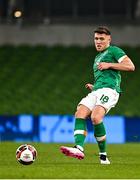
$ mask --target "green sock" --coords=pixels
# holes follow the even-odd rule
[[[86,128],[86,120],[81,118],[76,118],[75,121],[75,126],[74,133],[75,143],[76,145],[80,145],[82,148],[84,145],[84,141],[87,133]]]
[[[94,134],[96,138],[100,152],[106,152],[106,133],[105,128],[103,122],[99,123],[101,124],[94,125]]]

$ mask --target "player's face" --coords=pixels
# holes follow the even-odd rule
[[[111,39],[110,35],[95,33],[94,36],[94,41],[97,52],[98,50],[99,52],[104,50],[105,49],[110,45]]]

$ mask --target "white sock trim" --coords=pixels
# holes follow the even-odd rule
[[[99,155],[106,155],[107,157],[107,153],[105,152],[100,152]]]
[[[74,133],[74,135],[81,134],[86,136],[86,133],[88,133],[84,130],[75,130]]]
[[[102,141],[106,139],[106,135],[99,137],[95,137],[97,141]]]
[[[82,151],[84,151],[84,148],[82,146],[78,145],[75,146]]]

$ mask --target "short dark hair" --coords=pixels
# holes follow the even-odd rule
[[[111,35],[111,33],[108,27],[104,26],[99,26],[98,28],[94,30],[94,33],[104,34],[109,35]]]

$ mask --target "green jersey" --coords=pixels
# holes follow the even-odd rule
[[[94,84],[94,90],[96,90],[102,88],[110,88],[114,89],[118,92],[121,92],[120,84],[121,82],[121,78],[120,71],[113,69],[102,70],[98,70],[98,68],[97,67],[100,62],[113,63],[117,63],[122,59],[119,59],[125,55],[126,55],[124,51],[118,47],[114,46],[109,46],[108,48],[98,54],[95,58],[93,68],[95,81]]]

